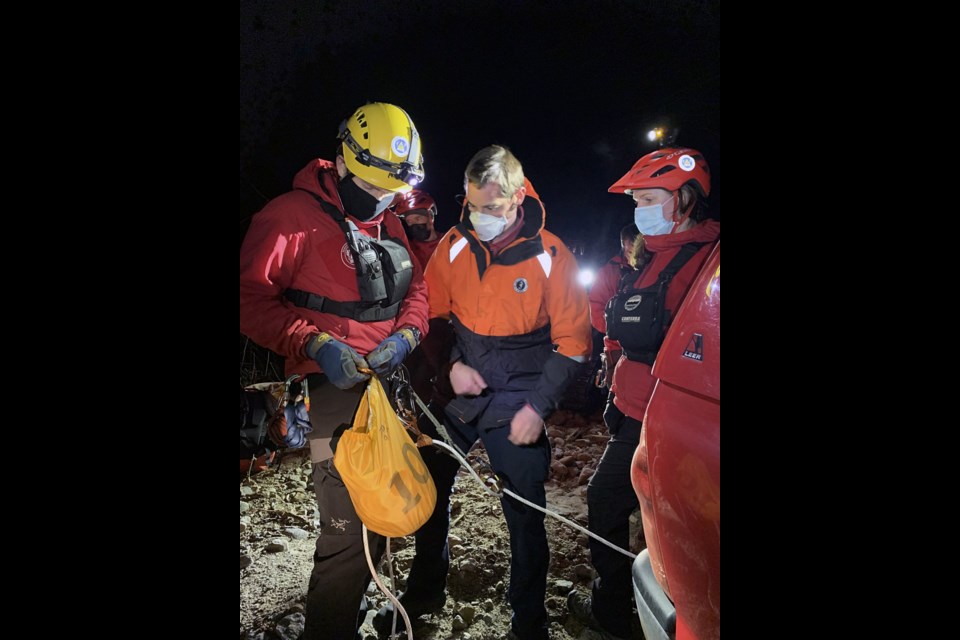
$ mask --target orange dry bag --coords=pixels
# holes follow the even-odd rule
[[[416,446],[395,413],[378,378],[372,376],[361,400],[352,427],[341,435],[334,458],[334,463],[342,478],[358,515],[367,528],[382,535],[396,537],[412,534],[429,519],[436,503],[436,489],[432,478]]]

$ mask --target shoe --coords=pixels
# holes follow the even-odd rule
[[[630,640],[630,637],[617,636],[604,629],[592,612],[592,596],[575,591],[571,591],[568,596],[567,603],[569,613],[580,623],[598,632],[604,640]]]
[[[405,593],[399,596],[400,603],[406,611],[412,622],[417,618],[423,615],[435,613],[441,611],[445,605],[446,593],[441,593],[429,599],[415,598],[408,598]],[[379,609],[373,619],[373,625],[379,635],[386,635],[390,633],[393,624],[394,604],[390,602]],[[398,612],[396,628],[398,632],[406,629],[403,617]]]

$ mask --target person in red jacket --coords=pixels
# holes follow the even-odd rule
[[[240,254],[240,332],[286,358],[286,375],[305,374],[311,399],[309,420],[287,425],[288,446],[307,430],[321,527],[308,588],[304,640],[355,638],[364,614],[364,593],[370,580],[364,553],[361,525],[332,457],[341,433],[350,426],[371,369],[384,377],[401,364],[427,331],[427,295],[421,269],[410,256],[411,250],[401,221],[387,209],[397,194],[407,192],[424,177],[419,135],[408,113],[393,104],[371,103],[359,108],[340,125],[338,151],[334,162],[315,158],[294,177],[293,190],[275,198],[253,217]],[[384,550],[384,538],[371,532],[376,563]]]
[[[460,450],[467,451],[478,439],[483,442],[493,468],[507,488],[543,507],[552,450],[543,425],[592,349],[586,291],[577,281],[577,261],[559,238],[544,228],[545,210],[516,157],[505,147],[495,145],[479,150],[469,162],[465,172],[465,193],[460,223],[444,235],[426,268],[431,320],[430,335],[422,347],[438,371],[437,380],[453,397],[443,409],[447,431]],[[546,640],[548,619],[544,604],[549,556],[543,513],[505,496],[501,501],[510,536],[511,564],[508,597],[513,611],[511,637],[527,640]],[[443,579],[449,562],[446,541],[450,513],[441,504],[438,488],[437,519],[424,526],[436,529],[432,545],[417,543],[416,554],[402,601],[407,611],[419,615],[444,606]],[[391,606],[380,610],[373,622],[381,632],[390,625]],[[450,350],[435,347],[451,345]]]
[[[603,418],[612,436],[587,488],[589,530],[625,549],[629,543],[629,516],[639,506],[630,477],[631,462],[639,441],[644,414],[654,386],[651,367],[673,313],[678,309],[694,279],[719,237],[720,223],[705,218],[705,198],[710,194],[710,171],[702,153],[690,148],[663,148],[641,157],[608,191],[630,195],[636,205],[634,219],[640,233],[634,252],[633,264],[640,265],[635,277],[611,302],[606,320],[608,336],[618,340],[623,351],[614,371],[611,395]],[[576,617],[610,639],[630,637],[632,591],[630,558],[590,539],[591,558],[597,573],[590,597],[575,591],[568,596],[568,608]]]
[[[437,206],[434,198],[424,191],[414,189],[409,192],[398,197],[399,202],[394,206],[395,213],[405,224],[407,234],[414,254],[423,270],[427,263],[440,241],[441,236],[435,228],[435,221],[437,213]]]
[[[608,388],[612,384],[613,370],[622,352],[617,342],[608,338],[604,313],[607,301],[617,293],[619,284],[622,278],[633,269],[629,262],[629,257],[633,252],[635,240],[638,234],[636,224],[631,222],[620,230],[620,240],[621,252],[611,258],[600,271],[588,295],[592,325],[604,336],[604,350],[601,357],[603,368],[600,373],[604,376],[599,386]]]

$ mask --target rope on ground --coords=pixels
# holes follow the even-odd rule
[[[476,479],[487,492],[494,496],[501,497],[499,493],[492,490],[468,463],[465,458],[454,446],[446,430],[427,407],[416,393],[411,391],[418,405],[424,413],[431,421],[446,442],[441,442],[434,439],[433,444],[446,450],[458,460]],[[502,488],[502,492],[522,503],[555,518],[616,551],[632,559],[636,558],[636,554],[622,548],[595,534],[584,527],[566,518],[555,512],[535,504],[526,499],[507,488]]]
[[[382,582],[374,566],[370,552],[368,536],[368,530],[365,524],[362,524],[362,534],[366,560],[371,574],[378,587],[388,598],[394,605],[394,631],[396,622],[396,614],[399,610],[405,622],[408,640],[414,640],[409,616],[398,600]],[[391,580],[392,578],[392,563],[390,566]],[[386,541],[389,547],[389,536]]]

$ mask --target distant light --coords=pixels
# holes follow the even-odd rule
[[[651,141],[655,141],[657,137],[656,131],[652,130],[648,132],[648,139]]]
[[[595,274],[593,270],[589,268],[585,268],[579,270],[578,277],[578,281],[581,285],[585,287],[589,286],[594,283],[595,278]]]

